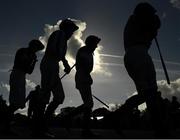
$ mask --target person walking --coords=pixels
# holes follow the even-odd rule
[[[76,70],[75,79],[76,87],[79,91],[80,94],[83,101],[83,104],[77,107],[71,112],[67,115],[70,117],[71,117],[80,113],[83,113],[83,118],[82,135],[83,137],[90,138],[95,135],[91,132],[90,127],[90,123],[92,112],[93,104],[92,92],[91,87],[93,83],[93,80],[91,76],[91,73],[93,69],[94,62],[93,58],[93,54],[95,50],[98,46],[98,42],[99,43],[101,39],[99,37],[92,35],[91,35],[87,37],[85,41],[85,46],[79,49],[76,56]]]
[[[26,100],[25,102],[26,96],[25,90],[26,80],[26,74],[30,74],[33,72],[35,65],[38,60],[37,59],[36,52],[40,51],[40,50],[44,49],[44,45],[38,40],[34,40],[36,39],[29,41],[29,46],[26,48],[21,48],[17,51],[15,56],[14,65],[10,75],[10,81],[9,79],[10,86],[9,103],[10,103],[9,108],[9,109],[12,114],[18,109],[23,109],[25,106]]]
[[[138,94],[133,97],[130,98],[126,103],[126,107],[129,108],[135,107],[139,105],[145,101],[147,106],[148,111],[150,112],[152,124],[155,131],[155,135],[159,136],[163,136],[165,131],[164,131],[162,122],[161,105],[161,95],[159,91],[158,93],[158,88],[156,80],[156,74],[154,65],[151,57],[148,53],[148,51],[151,46],[152,41],[157,35],[159,27],[160,29],[161,23],[159,18],[156,14],[156,10],[153,6],[148,3],[144,2],[146,3],[139,3],[134,10],[133,14],[130,16],[126,24],[124,31],[124,44],[125,52],[124,61],[125,67],[130,77],[131,77],[135,84]]]
[[[42,113],[45,112],[45,116],[47,119],[52,117],[56,109],[59,105],[63,103],[65,97],[63,87],[61,81],[59,77],[59,62],[63,62],[63,66],[65,67],[64,71],[68,74],[71,70],[67,60],[66,61],[67,42],[73,34],[79,28],[73,21],[69,19],[66,19],[61,22],[59,26],[59,30],[56,31],[51,34],[48,40],[47,47],[44,55],[40,65],[41,77],[42,98],[42,102],[43,106],[42,109]],[[51,93],[51,91],[53,96],[53,100],[49,103]],[[47,108],[45,111],[46,105],[47,104],[48,104]]]

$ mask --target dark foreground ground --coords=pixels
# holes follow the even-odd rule
[[[152,131],[148,130],[123,130],[123,135],[116,133],[114,130],[110,129],[92,129],[92,131],[97,135],[93,137],[89,137],[88,139],[94,139],[92,138],[99,139],[153,139],[155,138]],[[77,128],[73,128],[69,131],[68,131],[64,128],[63,128],[54,127],[49,129],[51,133],[53,133],[55,137],[53,138],[58,139],[84,139],[81,134],[81,129]],[[0,134],[0,138],[20,139],[28,139],[39,138],[37,137],[33,137],[31,136],[31,132],[28,127],[17,126],[13,126],[12,129],[13,134],[7,134],[3,133]],[[164,138],[173,139],[180,139],[180,128],[179,130],[175,130],[170,132],[170,136]],[[47,137],[43,137],[43,139],[47,139]]]

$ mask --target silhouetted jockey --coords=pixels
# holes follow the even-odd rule
[[[92,95],[91,86],[93,83],[93,81],[90,74],[92,72],[93,68],[93,53],[97,47],[97,46],[101,39],[93,35],[91,35],[87,37],[85,41],[86,46],[83,47],[78,50],[76,58],[76,72],[75,77],[76,87],[79,91],[82,99],[83,100],[83,104],[79,106],[70,113],[69,116],[73,116],[79,114],[79,113],[83,113],[84,117],[83,118],[83,128],[82,135],[87,136],[88,136],[92,135],[92,131],[91,133],[89,126],[91,114],[92,113],[93,103]]]
[[[27,112],[29,120],[30,119],[33,117],[34,113],[34,112],[37,108],[37,104],[39,103],[40,99],[40,94],[39,96],[40,92],[40,85],[37,85],[35,88],[35,90],[31,91],[27,97],[26,98],[26,102],[30,101],[29,102],[28,107],[28,112]]]
[[[138,90],[138,95],[133,96],[129,101],[131,100],[131,102],[126,102],[126,106],[130,108],[134,107],[132,106],[137,106],[145,101],[147,105],[147,108],[150,113],[153,125],[155,132],[157,135],[161,133],[162,126],[161,119],[161,113],[160,104],[161,100],[160,93],[158,93],[157,88],[158,90],[156,79],[156,74],[153,62],[151,57],[149,56],[148,51],[151,45],[152,41],[157,35],[158,29],[159,29],[161,24],[159,18],[156,14],[156,10],[148,3],[141,3],[136,6],[136,7],[133,13],[129,18],[125,27],[124,32],[124,44],[125,52],[124,61],[125,67],[129,75],[133,80],[136,86],[137,92]]]
[[[54,112],[59,105],[63,103],[65,95],[64,96],[64,91],[62,85],[59,75],[59,62],[62,61],[65,68],[64,71],[68,74],[71,70],[67,60],[65,59],[67,48],[67,42],[73,34],[79,27],[74,24],[76,23],[68,19],[66,19],[61,22],[59,26],[59,30],[56,31],[51,34],[48,40],[47,46],[44,57],[43,58],[40,65],[41,75],[41,81],[42,95],[42,101],[44,105],[44,110],[46,104],[49,104],[47,108],[45,112],[45,115],[47,118],[52,116]],[[53,101],[49,103],[49,99],[50,99],[51,91],[53,95]]]
[[[32,40],[29,42],[29,46],[26,48],[21,48],[17,51],[15,56],[14,65],[12,71],[10,75],[10,90],[9,101],[10,105],[9,108],[11,113],[14,113],[17,109],[21,108],[21,109],[25,107],[25,99],[26,93],[25,95],[26,74],[30,74],[33,72],[35,65],[37,61],[37,57],[35,53],[38,51],[43,49],[44,47],[44,45],[38,40]]]

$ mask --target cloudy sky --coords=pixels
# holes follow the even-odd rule
[[[128,75],[124,67],[123,60],[124,51],[123,44],[123,38],[122,36],[124,27],[128,18],[137,4],[144,1],[142,0],[33,0],[29,1],[19,0],[14,1],[6,0],[2,0],[0,6],[0,15],[1,19],[0,26],[0,88],[0,92],[7,101],[9,93],[9,71],[12,67],[16,50],[22,47],[27,47],[28,42],[32,39],[40,39],[45,45],[49,35],[58,28],[58,25],[62,19],[69,18],[73,19],[80,28],[79,32],[76,32],[69,42],[68,60],[72,66],[74,62],[73,58],[76,54],[78,48],[82,46],[85,39],[88,35],[93,34],[101,37],[100,47],[95,54],[95,61],[96,63],[92,75],[94,82],[92,89],[94,94],[108,104],[121,104],[136,91],[134,84]],[[153,42],[149,53],[153,59],[156,67],[159,90],[161,90],[164,97],[168,97],[170,99],[172,95],[180,96],[180,33],[180,0],[146,0],[154,6],[157,10],[162,23],[158,36],[158,39],[161,49],[168,71],[170,79],[173,83],[169,86],[166,84],[164,75],[155,43]],[[79,93],[75,88],[74,76],[75,72],[74,70],[62,80],[66,97],[64,104],[59,107],[70,106],[76,106],[82,103]],[[27,75],[27,94],[33,89],[35,85],[40,83],[40,79],[39,64],[43,55],[43,51],[37,55],[39,60],[32,75]],[[94,99],[95,107],[96,108],[102,105]],[[63,70],[61,70],[60,75],[63,75]]]

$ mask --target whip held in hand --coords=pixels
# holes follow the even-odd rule
[[[170,81],[169,78],[165,64],[160,50],[159,44],[157,40],[157,38],[155,38],[155,40],[158,50],[160,57],[163,68],[166,78],[168,84],[170,85]]]
[[[93,95],[92,95],[94,98],[104,105],[108,108],[109,108],[109,106],[101,100],[100,99]],[[63,79],[67,74],[66,72],[60,79]],[[71,71],[76,65],[75,63],[71,68]]]
[[[63,79],[67,74],[68,73],[64,73],[64,75],[59,79]],[[76,64],[75,64],[69,69],[72,70],[75,66]]]

